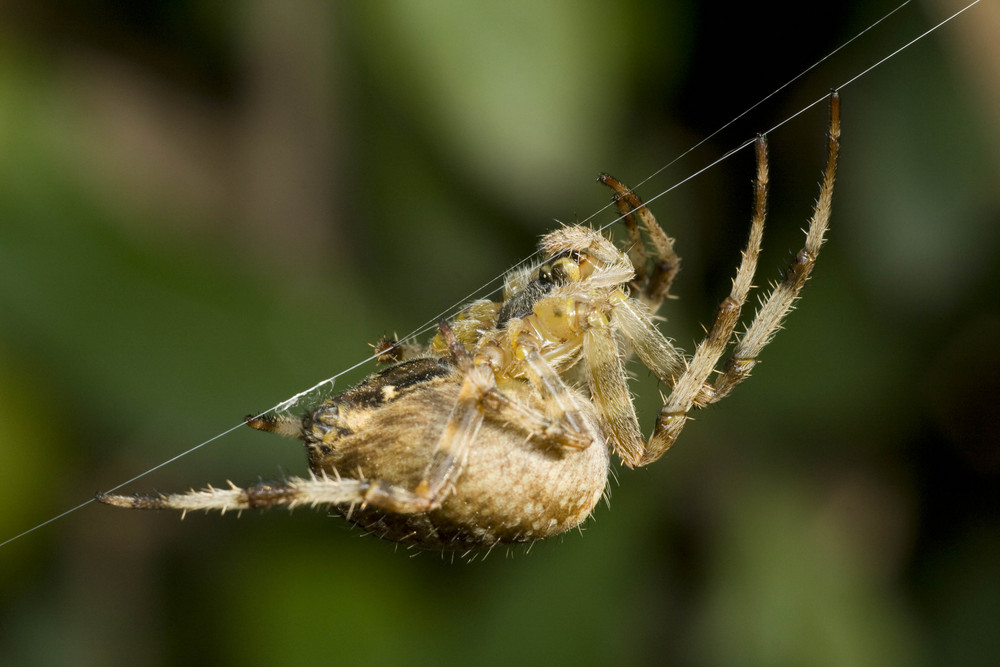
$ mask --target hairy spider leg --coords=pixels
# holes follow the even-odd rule
[[[719,304],[713,324],[705,338],[700,342],[685,371],[677,381],[658,416],[653,435],[648,443],[639,465],[645,465],[661,457],[677,438],[688,418],[688,413],[704,390],[704,385],[728,346],[740,318],[743,306],[751,289],[762,244],[768,189],[768,168],[766,139],[761,135],[756,141],[757,171],[755,181],[754,210],[747,244],[741,255],[741,262],[733,279],[730,294]]]
[[[628,254],[635,268],[636,275],[632,282],[632,296],[637,296],[653,313],[657,312],[665,298],[670,298],[669,291],[673,281],[680,269],[680,258],[674,249],[674,239],[668,236],[647,206],[632,191],[611,175],[603,172],[597,180],[615,190],[613,201],[616,205],[629,234]],[[637,215],[655,251],[650,256],[635,216]],[[652,271],[650,272],[650,260],[652,258]]]
[[[762,137],[758,142],[758,170],[755,193],[756,202],[749,240],[730,295],[723,303],[711,332],[699,346],[692,359],[682,366],[672,367],[668,384],[674,388],[663,410],[670,408],[669,419],[660,418],[650,442],[644,443],[627,384],[627,379],[615,339],[607,330],[596,327],[587,330],[585,337],[585,356],[588,361],[588,375],[592,396],[610,431],[617,451],[625,464],[631,467],[645,464],[649,458],[658,458],[665,449],[665,439],[660,426],[665,423],[679,432],[687,413],[726,346],[739,319],[740,309],[750,289],[761,244],[766,204],[767,182],[766,145]],[[611,311],[629,340],[657,340],[645,329],[650,319],[635,311],[642,306],[633,299],[619,299]],[[658,359],[661,364],[664,358],[659,352],[647,363],[649,352],[639,355],[648,366]],[[649,346],[640,344],[637,351]]]
[[[587,361],[587,374],[592,399],[607,429],[613,450],[625,464],[631,467],[637,464],[641,457],[644,449],[643,439],[628,384],[628,380],[617,340],[608,326],[594,326],[584,332],[583,353]]]
[[[806,234],[805,246],[797,253],[784,278],[773,290],[740,338],[722,373],[713,385],[705,382],[724,352],[753,278],[759,244],[755,237],[762,233],[766,202],[767,183],[766,154],[764,143],[758,139],[758,179],[755,209],[750,239],[730,295],[721,305],[710,333],[700,345],[685,374],[678,381],[659,414],[654,432],[641,463],[646,465],[661,457],[677,438],[687,419],[687,412],[693,407],[702,407],[720,400],[749,375],[762,348],[771,340],[794,303],[810,274],[820,250],[829,221],[839,148],[840,123],[839,114],[839,96],[834,91],[831,95],[826,165],[820,191]]]
[[[782,281],[774,288],[741,337],[723,371],[712,387],[712,391],[705,400],[705,404],[714,403],[729,394],[735,386],[748,377],[762,348],[771,340],[781,325],[783,319],[790,312],[813,268],[821,248],[825,240],[824,236],[829,224],[839,151],[840,123],[840,102],[838,93],[831,92],[830,108],[830,124],[828,134],[828,156],[820,191],[808,228],[804,246],[796,255],[786,272]]]

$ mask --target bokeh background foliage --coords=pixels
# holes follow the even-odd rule
[[[720,11],[710,3],[241,2],[13,1],[0,4],[0,537],[4,539],[154,465],[368,355],[367,344],[386,332],[407,333],[526,255],[553,221],[585,218],[609,200],[593,178],[604,169],[631,184],[641,180],[890,9],[893,2],[844,2],[822,12],[759,2]],[[983,5],[844,90],[844,148],[830,240],[804,299],[749,384],[693,422],[671,454],[650,469],[619,472],[610,503],[579,534],[469,563],[400,552],[316,511],[205,517],[124,513],[92,505],[0,549],[0,661],[4,664],[312,664],[535,663],[852,664],[994,664],[1000,654],[1000,534],[998,524],[1000,201],[1000,60],[997,6]],[[653,210],[676,236],[685,263],[665,327],[688,350],[726,289],[750,217],[752,156],[747,150],[659,199]],[[802,107],[949,13],[958,3],[930,0],[910,7],[642,186],[648,198]],[[798,246],[823,159],[824,110],[818,106],[772,134],[773,194],[762,285]],[[298,445],[241,430],[133,484],[135,491],[254,481],[304,469]],[[657,406],[657,387],[640,371],[635,384],[647,429]]]

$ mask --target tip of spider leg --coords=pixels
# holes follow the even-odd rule
[[[246,425],[256,430],[268,432],[287,437],[301,437],[302,433],[302,422],[301,418],[297,418],[284,416],[278,416],[274,414],[263,413],[258,415],[247,415],[244,419]]]
[[[161,507],[162,496],[131,496],[100,492],[95,495],[94,499],[103,504],[116,507],[130,509],[157,509]]]
[[[268,431],[274,431],[276,419],[272,416],[249,414],[244,417],[245,424],[257,430]]]
[[[120,507],[131,507],[130,499],[128,497],[102,492],[96,492],[93,499],[104,504]]]
[[[630,191],[620,180],[605,172],[603,172],[598,176],[597,181],[602,184],[607,186],[614,190],[617,193],[615,199],[619,199],[624,195]]]

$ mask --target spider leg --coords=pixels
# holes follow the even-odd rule
[[[437,509],[452,489],[467,461],[468,455],[482,424],[485,407],[482,399],[496,386],[492,370],[487,364],[474,364],[462,344],[456,338],[449,324],[442,320],[439,325],[439,334],[451,355],[452,361],[465,372],[458,397],[421,481],[412,492],[380,482],[375,483],[366,495],[365,503],[399,513],[416,513]]]
[[[263,509],[283,506],[293,510],[296,506],[347,505],[372,506],[399,513],[417,513],[431,510],[440,504],[441,497],[430,497],[419,488],[414,492],[379,480],[332,478],[324,475],[320,477],[293,478],[279,484],[265,483],[243,488],[230,484],[228,489],[211,487],[182,494],[135,495],[97,494],[96,499],[105,504],[128,509],[174,509],[185,513],[196,510],[225,512],[234,510]]]
[[[302,436],[302,419],[285,415],[278,415],[271,413],[267,413],[256,416],[250,415],[244,418],[247,425],[254,429],[269,432],[288,437],[294,437],[298,438]]]
[[[768,169],[766,141],[762,136],[757,139],[757,175],[755,181],[755,202],[748,241],[732,284],[731,292],[721,303],[710,331],[698,346],[685,371],[678,379],[658,416],[655,429],[639,464],[645,465],[658,459],[675,441],[687,420],[687,414],[704,391],[706,381],[725,351],[740,317],[741,311],[751,288],[761,247],[765,219],[768,188]]]
[[[594,431],[576,399],[578,394],[568,386],[559,374],[537,350],[530,350],[525,354],[524,362],[527,376],[540,393],[549,419],[556,424],[561,425],[564,430],[586,446],[593,442],[602,440],[599,434]]]
[[[421,512],[439,507],[461,473],[483,421],[485,407],[482,399],[495,385],[492,371],[487,365],[479,364],[467,369],[458,398],[422,480],[415,489],[415,498],[398,504],[387,496],[386,504],[376,503],[381,507],[398,512]]]
[[[173,509],[185,512],[195,510],[217,510],[223,513],[227,511],[282,506],[293,508],[299,505],[330,505],[363,502],[366,487],[371,484],[364,480],[343,479],[324,477],[292,478],[281,484],[260,484],[242,489],[230,483],[228,488],[217,488],[210,486],[202,490],[179,494],[133,495],[97,494],[96,499],[104,504],[133,509]]]
[[[613,318],[643,364],[662,382],[672,387],[687,368],[687,360],[682,352],[667,339],[654,324],[649,309],[640,302],[623,296],[612,303]]]
[[[806,234],[805,245],[795,256],[782,281],[773,289],[737,344],[722,373],[711,388],[710,394],[698,402],[699,406],[716,402],[730,393],[734,387],[744,380],[756,364],[761,349],[769,342],[780,327],[782,320],[792,308],[811,272],[825,239],[824,235],[829,222],[839,149],[840,124],[839,107],[839,96],[835,90],[831,95],[827,161],[820,190]]]
[[[628,231],[630,243],[628,253],[637,274],[632,282],[633,296],[637,296],[653,313],[657,312],[664,299],[669,297],[669,289],[680,268],[680,259],[674,249],[674,239],[667,235],[647,206],[629,189],[615,178],[605,173],[597,180],[616,191],[613,199]],[[650,257],[635,217],[638,217],[653,246],[654,252]],[[652,257],[652,273],[649,272],[649,258]]]
[[[570,450],[581,450],[589,447],[592,442],[592,436],[588,433],[576,430],[569,424],[564,424],[556,418],[551,418],[516,399],[498,390],[493,390],[490,395],[484,398],[484,404],[488,406],[487,415],[491,418],[510,425],[518,430],[528,433],[532,441],[545,445]]]
[[[609,327],[592,327],[585,331],[583,339],[583,354],[587,361],[587,370],[592,400],[608,431],[613,449],[625,464],[632,467],[639,463],[643,453],[644,445],[635,410],[628,387],[628,381],[615,338]]]
[[[820,191],[808,229],[805,246],[796,256],[783,281],[775,287],[739,341],[723,372],[713,386],[705,382],[725,350],[739,317],[741,308],[751,287],[763,226],[767,188],[767,171],[765,146],[762,140],[758,140],[758,172],[755,211],[749,240],[729,297],[721,304],[711,331],[699,346],[686,371],[677,381],[673,391],[660,412],[654,431],[640,465],[651,463],[663,455],[676,439],[687,420],[689,410],[718,401],[749,375],[760,351],[770,340],[791,308],[809,275],[818,255],[829,220],[839,145],[839,98],[834,91],[831,99],[827,162]]]
[[[368,505],[399,513],[417,513],[432,510],[439,506],[452,487],[460,472],[482,422],[483,412],[478,400],[490,386],[492,372],[487,366],[477,366],[466,374],[458,399],[422,480],[413,491],[375,479],[346,479],[338,477],[313,476],[308,479],[294,478],[279,484],[266,483],[244,488],[231,484],[227,489],[208,488],[181,494],[157,495],[133,495],[100,494],[95,498],[103,503],[124,508],[141,509],[212,510],[225,511],[285,506],[291,509],[300,505]]]

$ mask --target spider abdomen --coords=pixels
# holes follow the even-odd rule
[[[438,508],[418,513],[396,513],[362,503],[336,508],[354,523],[382,538],[437,549],[461,549],[535,540],[560,533],[580,524],[588,517],[605,490],[610,456],[605,442],[592,442],[584,451],[568,451],[497,419],[485,418],[458,476]],[[306,422],[313,424],[333,422],[319,441],[309,432],[305,438],[313,474],[377,480],[382,484],[404,490],[416,489],[425,478],[435,450],[459,396],[462,380],[459,372],[437,373],[449,364],[433,359],[415,359],[374,375],[359,386],[321,405]],[[540,402],[528,382],[505,388],[507,394],[527,404]],[[424,380],[401,389],[389,384],[391,378],[422,376]],[[377,396],[391,397],[376,405],[358,400]],[[349,435],[328,435],[351,430]]]

